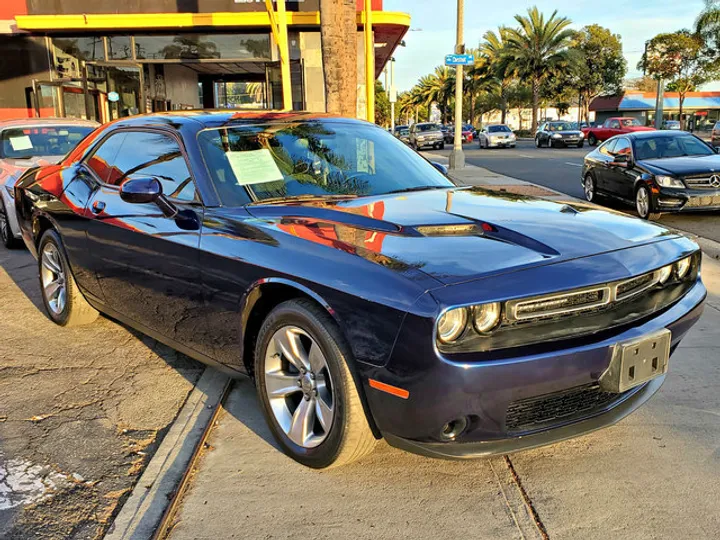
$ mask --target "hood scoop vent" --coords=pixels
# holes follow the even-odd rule
[[[483,234],[483,229],[475,224],[457,224],[453,225],[428,225],[415,227],[416,230],[422,235],[426,237],[440,237],[463,236],[477,236]]]

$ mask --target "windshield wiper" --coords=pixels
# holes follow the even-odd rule
[[[339,200],[354,199],[358,197],[357,195],[349,194],[324,195],[318,194],[306,194],[304,195],[286,196],[262,199],[249,204],[252,205],[258,205],[279,203],[288,202],[305,202],[318,200],[321,201],[334,201]]]
[[[428,186],[417,186],[395,190],[385,193],[388,194],[393,194],[413,192],[440,189],[450,189],[455,186],[452,186],[426,185]]]

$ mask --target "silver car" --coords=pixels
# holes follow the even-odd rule
[[[412,125],[410,129],[410,146],[419,151],[423,148],[430,147],[437,149],[444,149],[445,143],[444,135],[439,124],[429,122],[427,123],[420,123]]]
[[[55,118],[41,119],[36,118],[5,121],[0,122],[0,240],[6,248],[19,247],[22,243],[14,207],[14,185],[25,171],[36,166],[53,164],[59,161],[83,139],[100,124],[93,122],[82,120]]]
[[[506,124],[494,124],[483,127],[478,133],[479,148],[494,148],[507,147],[514,148],[516,147],[517,139],[515,134]]]

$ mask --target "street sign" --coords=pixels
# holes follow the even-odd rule
[[[111,102],[118,102],[120,97],[118,93],[113,91],[114,92],[109,92],[107,95],[108,100]]]
[[[474,56],[470,54],[451,54],[445,56],[445,66],[461,66],[472,65],[474,62]]]
[[[397,89],[395,88],[391,88],[389,94],[389,102],[392,103],[396,103],[397,101]]]

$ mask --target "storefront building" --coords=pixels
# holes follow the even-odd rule
[[[286,0],[287,50],[277,44],[284,39],[271,24],[278,14],[269,12],[263,0],[96,0],[0,0],[0,119],[44,116],[87,118],[102,122],[125,116],[156,111],[208,108],[325,111],[319,6],[319,0]],[[382,0],[372,0],[372,21],[375,76],[379,75],[409,28],[410,15],[382,11]],[[364,0],[358,0],[358,116],[363,117],[365,108]],[[283,49],[288,51],[289,86],[283,95]]]
[[[622,95],[596,98],[590,105],[590,111],[595,111],[595,122],[602,123],[608,118],[618,116],[627,116],[636,118],[646,125],[653,125],[655,118],[655,108],[657,96],[655,93],[627,92]],[[686,121],[686,125],[694,130],[710,129],[720,118],[720,92],[690,92],[686,96],[683,106],[683,115]],[[679,120],[679,97],[677,93],[665,92],[664,98],[663,120]]]

